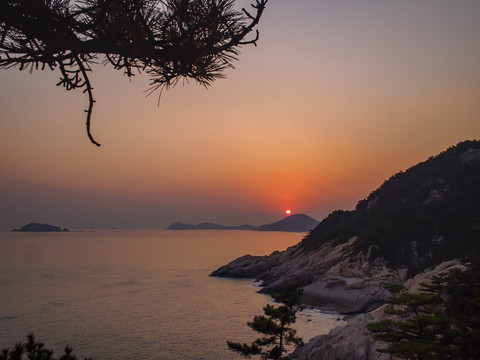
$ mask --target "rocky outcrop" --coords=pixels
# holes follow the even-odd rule
[[[351,315],[345,325],[337,327],[328,333],[315,337],[303,346],[297,348],[288,358],[295,360],[333,360],[337,359],[354,360],[388,360],[391,356],[377,351],[387,345],[374,340],[365,326],[370,322],[386,319],[384,301],[391,295],[383,288],[386,283],[403,283],[409,291],[416,292],[421,288],[421,284],[430,282],[432,277],[450,269],[463,267],[458,260],[445,261],[433,269],[429,269],[407,280],[407,269],[389,269],[384,259],[380,258],[369,261],[373,248],[364,255],[361,251],[354,256],[351,246],[358,240],[354,237],[344,244],[336,246],[326,244],[314,251],[305,252],[297,245],[282,252],[275,252],[268,256],[255,256],[247,255],[237,259],[215,271],[212,275],[241,278],[255,278],[263,281],[262,292],[271,293],[281,291],[285,284],[294,282],[300,284],[304,289],[303,301],[307,304],[322,309]]]
[[[384,284],[388,282],[400,282],[406,279],[406,270],[397,270],[389,269],[382,258],[378,258],[371,262],[367,260],[370,254],[370,250],[366,255],[360,252],[352,259],[351,246],[356,240],[355,236],[349,242],[336,246],[325,244],[315,251],[304,251],[297,245],[293,246],[282,252],[275,252],[268,256],[255,256],[247,255],[237,259],[213,272],[212,276],[239,278],[253,278],[262,280],[262,293],[279,293],[287,283],[296,283],[304,288],[303,301],[307,304],[323,310],[332,311],[345,314],[354,314],[366,312],[381,306],[389,294],[384,288]]]
[[[333,360],[337,359],[354,360],[386,360],[390,359],[389,354],[384,354],[377,350],[386,346],[382,342],[374,341],[366,327],[369,322],[378,321],[385,319],[386,315],[384,311],[386,304],[381,307],[365,314],[360,314],[346,321],[346,325],[337,327],[327,334],[318,336],[311,339],[308,343],[303,346],[297,347],[295,351],[290,355],[289,359],[296,360]],[[410,292],[418,292],[422,283],[429,283],[434,276],[454,268],[464,268],[457,259],[440,264],[432,270],[428,270],[404,282],[404,284]]]
[[[389,360],[389,355],[378,352],[377,350],[382,347],[379,343],[374,341],[366,328],[366,324],[378,318],[375,313],[368,313],[359,315],[347,321],[347,325],[337,327],[332,330],[327,335],[320,335],[312,339],[303,346],[297,347],[295,351],[290,355],[289,359],[296,360],[333,360],[337,359],[360,360]]]
[[[465,271],[465,266],[457,259],[453,259],[455,260],[446,261],[438,265],[433,269],[428,269],[412,278],[405,281],[404,284],[408,291],[415,293],[419,292],[422,287],[422,284],[430,284],[433,277],[438,275],[444,272],[457,268]]]

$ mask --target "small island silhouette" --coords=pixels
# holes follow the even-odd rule
[[[176,222],[165,228],[168,230],[245,230],[268,231],[300,232],[307,232],[316,227],[319,222],[308,215],[302,214],[295,214],[286,217],[276,222],[257,226],[247,225],[229,226],[207,222],[196,225],[186,223]]]
[[[70,230],[66,228],[62,228],[57,226],[47,224],[37,223],[30,223],[18,229],[14,229],[11,231],[18,232],[69,232]]]

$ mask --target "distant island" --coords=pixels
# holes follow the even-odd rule
[[[287,217],[276,222],[262,225],[258,227],[246,224],[245,225],[229,226],[207,222],[196,225],[186,223],[176,222],[165,228],[168,230],[244,230],[267,231],[301,232],[307,232],[315,228],[319,222],[308,215],[302,214],[295,214]]]
[[[37,223],[30,223],[26,225],[19,229],[14,229],[11,231],[18,232],[68,232],[71,230],[64,228],[47,224]]]

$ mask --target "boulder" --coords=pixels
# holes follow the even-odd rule
[[[297,347],[293,353],[289,356],[289,359],[296,360],[333,360],[337,359],[360,360],[388,360],[390,355],[379,353],[377,350],[380,345],[373,341],[368,330],[366,328],[367,323],[374,320],[374,313],[362,314],[348,320],[346,326],[340,326],[332,330],[327,334],[318,336],[312,339],[306,345]]]

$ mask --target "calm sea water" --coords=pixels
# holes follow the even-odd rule
[[[58,355],[66,344],[73,346],[76,356],[91,356],[96,360],[119,359],[196,359],[240,359],[226,348],[226,340],[252,341],[256,334],[245,324],[256,314],[261,314],[263,306],[270,301],[268,297],[255,292],[259,289],[253,281],[214,278],[207,276],[216,268],[244,254],[264,255],[276,250],[282,250],[298,242],[302,235],[294,233],[237,231],[171,231],[159,230],[105,231],[58,233],[20,233],[0,232],[0,348],[13,346],[17,341],[24,341],[28,332],[34,332],[38,340],[43,342]],[[304,340],[327,331],[339,324],[336,316],[321,314],[312,310],[307,310],[300,314],[296,327]]]

